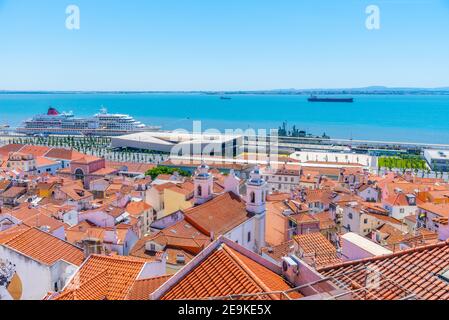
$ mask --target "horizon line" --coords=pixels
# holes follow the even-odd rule
[[[399,87],[378,86],[330,88],[289,88],[267,89],[251,89],[247,90],[243,89],[225,90],[204,90],[200,89],[192,90],[116,90],[97,90],[93,89],[85,90],[76,90],[72,89],[66,90],[56,90],[46,89],[42,90],[38,89],[29,90],[13,89],[15,90],[5,89],[0,89],[0,93],[76,93],[223,93],[254,93],[277,92],[279,93],[284,92],[295,92],[297,93],[315,91],[391,91],[449,91],[449,84],[448,86],[430,87],[405,87],[397,86]]]

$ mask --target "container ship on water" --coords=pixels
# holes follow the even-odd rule
[[[333,102],[348,103],[352,103],[354,102],[354,98],[321,98],[316,96],[312,96],[307,100],[310,102]]]
[[[157,126],[147,126],[136,120],[131,116],[123,114],[109,114],[106,109],[102,108],[100,112],[92,117],[80,118],[82,117],[75,117],[73,113],[58,112],[55,108],[50,107],[46,114],[36,115],[31,119],[24,122],[22,126],[16,129],[16,132],[23,134],[36,136],[43,135],[75,135],[98,136],[117,136],[136,132],[153,131],[157,131],[161,128]]]

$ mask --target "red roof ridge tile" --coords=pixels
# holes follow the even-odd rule
[[[91,254],[89,258],[95,257],[112,259],[115,260],[120,260],[134,262],[147,263],[150,262],[146,259],[141,258],[132,256],[128,256],[112,255],[93,254],[92,254]]]

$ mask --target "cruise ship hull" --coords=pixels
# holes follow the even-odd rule
[[[118,136],[133,133],[153,131],[159,131],[162,127],[155,126],[153,127],[149,127],[131,130],[119,130],[97,129],[76,129],[54,128],[28,128],[22,127],[15,130],[18,133],[32,136],[41,135],[45,136],[48,135],[73,135],[96,136]]]

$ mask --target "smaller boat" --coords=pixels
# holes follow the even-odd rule
[[[310,102],[337,102],[352,103],[354,102],[354,98],[320,98],[316,96],[312,96],[307,100]]]
[[[221,96],[220,99],[223,100],[232,100],[232,98],[231,97]]]

